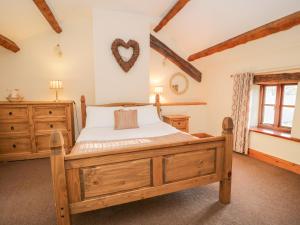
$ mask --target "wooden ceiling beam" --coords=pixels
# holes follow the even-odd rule
[[[300,11],[298,11],[294,13],[264,25],[252,30],[230,39],[223,42],[201,51],[191,55],[188,57],[188,61],[193,61],[197,59],[211,55],[215,53],[223,51],[248,42],[262,38],[275,33],[289,29],[295,26],[300,24]]]
[[[157,32],[161,30],[177,13],[191,0],[178,0],[177,2],[171,9],[164,17],[160,22],[154,29],[155,32]]]
[[[287,83],[285,84],[292,83],[296,83],[300,82],[300,72],[295,72],[293,73],[287,73],[271,74],[255,75],[253,81],[254,84],[274,84]]]
[[[7,49],[12,51],[16,53],[16,51],[17,53],[20,49],[15,42],[12,41],[4,36],[0,34],[0,45]]]
[[[33,0],[33,1],[40,11],[45,18],[56,33],[61,33],[62,31],[62,30],[55,17],[48,5],[46,1],[44,0]]]
[[[167,46],[154,36],[151,33],[150,35],[150,47],[152,48],[161,54],[172,62],[189,75],[194,79],[199,82],[201,82],[201,72],[195,68],[192,64],[183,59]]]

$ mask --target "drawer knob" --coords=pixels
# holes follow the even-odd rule
[[[12,116],[13,114],[13,112],[9,112],[9,115]]]
[[[9,128],[13,131],[14,130],[14,126],[12,126]]]
[[[12,147],[15,148],[16,148],[16,144],[13,144]]]
[[[51,129],[52,128],[55,126],[52,124],[49,125]]]
[[[52,113],[51,109],[49,112],[50,116]]]

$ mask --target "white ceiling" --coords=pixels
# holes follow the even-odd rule
[[[160,31],[160,35],[166,36],[175,43],[181,53],[183,51],[185,57],[190,54],[208,47],[271,21],[300,10],[300,0],[192,0]],[[93,7],[111,10],[123,11],[147,15],[155,21],[159,21],[177,0],[47,0],[59,22],[63,24],[64,21],[81,13],[89,13]],[[34,4],[31,0],[0,0],[0,34],[4,35],[17,42],[21,40],[37,34],[51,29]],[[153,27],[157,24],[152,24]]]
[[[158,18],[169,10],[172,5],[177,1],[175,0],[46,0],[47,2],[60,24],[63,24],[65,20],[76,17],[76,15],[84,13],[90,13],[92,8],[100,8],[109,10],[122,11],[141,14],[144,14],[152,18]],[[1,34],[15,41],[19,41],[37,34],[51,29],[35,5],[32,0],[0,0],[0,34]]]
[[[209,47],[250,30],[287,15],[300,10],[300,0],[217,0],[191,0],[185,7],[172,21],[161,31],[162,35],[171,37],[181,51],[186,53],[186,56]]]

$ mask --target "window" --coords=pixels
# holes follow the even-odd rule
[[[297,84],[280,84],[278,85],[261,85],[260,94],[260,99],[259,122],[259,127],[267,128],[281,131],[286,132],[290,132],[292,126],[295,107],[296,102],[297,88]]]

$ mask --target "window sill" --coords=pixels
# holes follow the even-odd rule
[[[278,131],[273,130],[264,128],[253,127],[249,129],[251,130],[249,131],[251,131],[264,134],[280,138],[292,141],[299,142],[300,142],[300,139],[292,137],[290,133]]]

